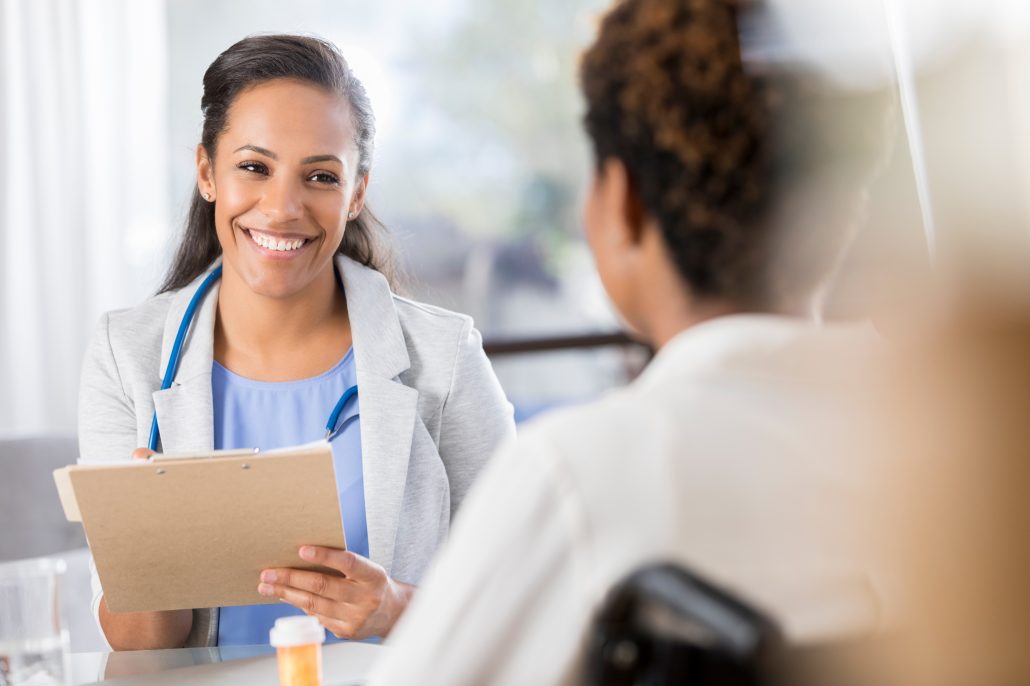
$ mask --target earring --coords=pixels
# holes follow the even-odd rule
[[[205,192],[201,195],[203,195],[204,200],[210,202],[211,197],[209,193]]]
[[[348,216],[350,218],[348,219],[353,219],[355,216],[355,212],[351,211]]]

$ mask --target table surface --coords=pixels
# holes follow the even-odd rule
[[[100,653],[74,653],[70,655],[71,678],[68,682],[73,686],[98,683],[126,686],[156,686],[187,683],[202,686],[209,684],[245,684],[277,686],[279,682],[274,648],[263,646],[237,646]],[[379,645],[355,642],[347,642],[323,646],[324,686],[349,686],[363,683],[372,664],[383,648]]]

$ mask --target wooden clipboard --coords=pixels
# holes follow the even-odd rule
[[[304,543],[342,549],[346,548],[330,444],[322,442],[296,448],[249,454],[171,456],[161,460],[99,465],[72,465],[53,472],[67,519],[83,523],[109,609],[115,612],[149,611],[200,608],[279,602],[256,593],[261,569],[276,567],[326,570],[302,561],[297,551]]]

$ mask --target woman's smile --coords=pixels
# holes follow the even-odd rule
[[[295,233],[287,233],[273,232],[255,229],[236,224],[239,231],[247,237],[248,242],[255,251],[264,256],[273,259],[291,259],[299,255],[315,242],[314,238]]]

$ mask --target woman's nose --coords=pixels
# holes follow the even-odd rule
[[[265,187],[266,192],[262,200],[261,209],[270,220],[276,223],[286,223],[300,218],[303,214],[303,189],[291,179],[282,174],[278,179],[274,178]]]

